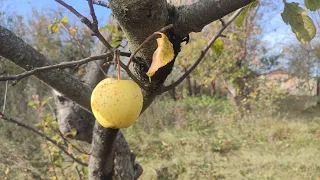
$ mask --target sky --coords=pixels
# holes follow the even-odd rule
[[[32,8],[34,8],[38,10],[51,9],[63,8],[62,6],[53,0],[2,0],[3,2],[0,8],[6,11],[13,12],[15,12],[25,17],[30,17],[31,15]],[[65,0],[65,2],[72,6],[79,12],[83,15],[90,17],[89,9],[86,0]],[[101,22],[107,22],[109,16],[111,12],[110,10],[104,7],[98,6],[96,5],[94,6],[98,21]],[[76,18],[73,14],[68,12],[66,15],[70,18]],[[104,23],[100,23],[101,26],[106,24]]]

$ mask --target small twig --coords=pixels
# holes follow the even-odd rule
[[[88,4],[90,11],[90,12],[92,19],[92,25],[94,29],[93,30],[94,32],[98,31],[98,23],[96,15],[94,9],[92,0],[88,0]]]
[[[72,143],[66,138],[64,136],[61,132],[60,130],[52,128],[50,128],[53,132],[57,133],[64,141],[65,143],[63,144],[68,145],[69,145],[69,144],[80,153],[88,155],[90,155],[89,153],[85,152],[86,151],[82,149],[82,150]]]
[[[90,53],[84,48],[75,35],[70,32],[69,29],[67,29],[63,23],[60,23],[63,28],[69,35],[69,37],[70,35],[72,39],[73,37],[73,39],[78,45],[80,49],[81,50],[87,55],[85,56],[90,56]],[[99,69],[106,78],[107,76],[107,75],[98,63],[94,61],[94,62]]]
[[[118,80],[120,80],[120,60],[119,51],[114,51],[117,53],[115,55],[117,59],[118,75]]]
[[[241,12],[244,9],[242,8],[240,9],[238,9],[230,18],[219,30],[213,37],[209,42],[207,46],[202,50],[200,55],[191,67],[176,81],[170,85],[162,88],[161,93],[163,93],[175,87],[181,83],[198,65],[201,61],[212,45],[216,40],[222,33],[230,24]]]
[[[60,145],[55,141],[49,137],[33,128],[12,118],[6,116],[2,113],[0,113],[0,118],[9,122],[17,125],[31,131],[36,134],[44,138],[48,141],[49,141],[57,147],[73,160],[81,165],[86,166],[88,166],[88,164],[83,162],[75,157],[66,150]]]
[[[121,50],[120,55],[120,56],[129,57],[131,56],[131,53],[127,52],[122,52]]]
[[[87,26],[93,33],[93,35],[97,37],[105,46],[108,50],[114,49],[113,48],[106,40],[101,34],[97,28],[94,27],[96,26],[92,23],[91,23],[89,19],[82,15],[75,9],[74,8],[63,1],[61,0],[54,0],[66,8],[79,18],[79,20]]]
[[[221,18],[218,20],[221,22],[222,26],[225,26],[225,21]]]
[[[92,0],[93,4],[95,4],[103,7],[110,8],[109,4],[110,3],[99,0]]]
[[[128,61],[127,66],[129,66],[131,62],[134,57],[142,48],[143,47],[157,36],[158,36],[158,34],[154,32],[152,35],[151,35],[146,39],[145,40],[131,55]],[[163,32],[174,27],[174,25],[173,24],[169,24],[158,31],[156,32]]]
[[[119,63],[122,69],[123,68],[129,76],[130,78],[131,76],[132,80],[136,82],[140,87],[141,88],[144,90],[146,90],[146,88],[144,84],[138,80],[135,76],[130,70],[124,63],[121,62],[123,61],[119,61]]]
[[[46,140],[45,144],[46,142],[46,145],[49,155],[50,162],[53,169],[53,170],[56,180],[58,180],[58,179],[55,167],[52,155],[51,154],[51,153],[48,142]]]
[[[8,89],[8,81],[6,81],[5,87],[4,100],[3,105],[2,114],[4,114],[6,107],[7,91]]]
[[[87,63],[91,61],[98,60],[105,58],[111,55],[111,53],[103,53],[103,54],[95,56],[88,57],[80,60],[67,62],[64,62],[54,65],[45,66],[36,68],[32,70],[23,72],[23,73],[15,75],[11,75],[0,76],[0,81],[14,80],[18,81],[25,77],[33,75],[33,74],[49,70],[56,69],[63,69],[77,65],[79,65]]]
[[[82,176],[77,166],[76,165],[75,169],[77,173],[79,180],[83,180]]]

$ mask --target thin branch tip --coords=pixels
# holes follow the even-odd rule
[[[215,35],[212,38],[209,42],[207,46],[201,50],[200,55],[191,67],[176,81],[168,86],[163,87],[160,93],[160,94],[170,90],[176,87],[177,86],[191,73],[199,64],[212,45],[216,40],[217,38],[222,36],[222,33],[231,23],[241,12],[243,9],[244,8],[240,8],[231,16],[227,22],[225,22]]]
[[[32,132],[42,137],[53,144],[54,145],[58,148],[65,154],[69,157],[74,161],[81,165],[86,166],[88,166],[88,164],[83,162],[75,157],[66,150],[63,146],[59,145],[59,143],[42,133],[32,127],[27,125],[12,118],[7,116],[1,112],[0,113],[0,119],[2,119],[8,122],[15,124]]]

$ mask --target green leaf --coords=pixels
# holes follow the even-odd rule
[[[71,131],[64,134],[64,137],[75,137],[76,133],[77,135],[77,130],[76,129],[72,129]]]
[[[27,105],[31,107],[33,107],[39,104],[41,102],[39,100],[36,100],[29,102]]]
[[[99,29],[100,32],[107,30],[110,32],[115,32],[116,30],[116,26],[109,25],[105,25],[107,26],[104,26],[100,28]]]
[[[51,99],[53,98],[49,97],[47,98],[41,102],[41,106],[45,105],[50,99]]]
[[[255,6],[259,5],[259,1],[255,1],[251,3],[245,7],[242,11],[236,18],[234,21],[237,27],[241,27],[242,26],[244,21],[246,17],[246,15],[249,9],[252,8],[257,7]]]
[[[224,47],[223,41],[220,39],[216,39],[216,40],[213,44],[211,48],[215,51],[216,55],[219,56],[222,54]]]
[[[68,16],[67,18],[66,16],[62,18],[61,23],[65,25],[69,24],[68,23]]]
[[[285,3],[285,7],[283,13],[281,14],[284,22],[287,24],[290,24],[292,30],[296,35],[297,39],[302,42],[310,42],[315,36],[316,32],[316,28],[312,20],[307,14],[306,10],[300,8],[298,3]]]
[[[116,32],[112,33],[112,39],[110,40],[110,44],[115,48],[119,47],[122,41],[123,37],[123,35],[121,31],[120,32]]]
[[[307,8],[312,11],[317,11],[315,10],[320,9],[320,1],[318,0],[304,0],[304,1],[306,8]]]
[[[88,174],[88,167],[86,167],[82,166],[82,171],[84,174]]]
[[[241,27],[242,26],[246,16],[246,14],[249,8],[249,6],[246,6],[242,11],[237,17],[234,21],[236,26],[239,27]]]

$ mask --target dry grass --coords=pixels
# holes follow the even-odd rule
[[[141,179],[233,179],[291,179],[313,179],[318,180],[320,176],[320,120],[317,116],[319,107],[308,108],[309,114],[304,117],[303,112],[307,110],[300,107],[300,116],[288,116],[290,108],[288,105],[286,112],[275,115],[273,117],[251,116],[241,119],[234,115],[225,100],[197,99],[193,98],[177,102],[167,101],[158,101],[140,118],[138,123],[124,132],[134,152],[138,154],[137,160],[145,168]],[[298,113],[296,107],[294,114]]]

